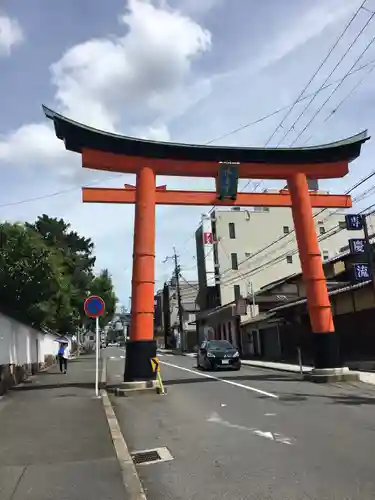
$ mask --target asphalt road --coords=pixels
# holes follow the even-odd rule
[[[302,381],[297,376],[266,370],[245,367],[239,372],[200,372],[195,369],[196,360],[187,357],[160,355],[163,379],[168,390],[167,396],[148,395],[129,398],[112,398],[123,433],[131,452],[167,446],[174,460],[137,466],[149,500],[242,500],[246,499],[269,500],[367,500],[375,497],[375,387],[359,383],[320,385]],[[123,360],[113,360],[113,368],[122,366]],[[124,355],[119,349],[117,356]]]

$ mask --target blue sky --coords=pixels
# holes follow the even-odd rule
[[[204,143],[293,102],[356,9],[362,2],[354,0],[266,0],[136,0],[103,2],[99,0],[83,0],[16,2],[5,0],[0,9],[0,92],[2,96],[2,110],[0,118],[0,181],[2,218],[10,220],[32,220],[42,213],[64,217],[81,233],[94,239],[99,267],[108,267],[113,276],[121,302],[127,306],[130,293],[133,207],[81,204],[80,186],[94,182],[104,186],[119,186],[135,180],[130,176],[110,176],[104,173],[81,170],[79,157],[64,150],[41,111],[42,102],[85,124],[120,133],[164,140]],[[365,74],[369,68],[347,78],[296,145],[336,140],[368,128],[371,133],[374,128],[374,70],[328,121],[327,117]],[[194,280],[195,232],[204,208],[157,207],[157,287],[170,276],[171,264],[161,264],[176,245],[187,277]],[[282,118],[282,113],[221,140],[218,144],[263,145]],[[350,175],[344,179],[323,183],[324,188],[337,192],[343,191],[372,168],[375,149],[372,141],[364,147],[362,156],[352,166]],[[371,14],[363,9],[309,90],[314,91],[319,87]],[[375,21],[372,21],[329,81],[340,80],[375,34]],[[318,97],[285,141],[288,146],[332,91],[328,89]],[[213,187],[213,180],[158,179],[172,188],[184,186],[194,189]],[[270,143],[275,146],[303,108],[300,103]],[[375,42],[358,63],[364,64],[375,58]],[[366,8],[375,10],[375,0],[368,0]],[[276,181],[262,186],[278,187]]]

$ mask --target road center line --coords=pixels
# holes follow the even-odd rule
[[[200,372],[164,361],[160,361],[161,364],[175,368],[192,373],[199,376],[204,377],[232,385],[236,387],[242,388],[251,391],[264,395],[268,397],[278,399],[277,395],[258,389],[254,387],[245,385],[240,383],[229,380],[223,379],[215,376]]]

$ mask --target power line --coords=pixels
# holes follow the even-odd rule
[[[350,20],[329,51],[312,76],[295,101],[290,109],[286,114],[281,121],[277,126],[274,131],[266,142],[265,147],[269,144],[276,133],[280,127],[281,127],[303,95],[321,69],[341,40],[365,4],[367,0],[364,0],[360,6],[356,11]]]
[[[32,198],[25,199],[0,205],[0,208],[4,208],[18,205],[31,202],[38,201],[48,198],[55,197],[63,194],[67,194],[74,191],[78,189],[82,189],[82,186],[73,186],[75,187],[68,188],[64,190],[60,190],[53,193],[51,193]],[[105,181],[114,179],[122,176],[125,174],[118,174],[116,175],[108,176],[100,180],[96,181],[86,184],[86,186],[92,186],[100,184]]]
[[[327,83],[333,74],[343,61],[360,37],[375,15],[375,13],[373,13],[366,22],[362,28],[357,34],[354,39],[326,78],[320,87],[321,89]],[[283,142],[292,130],[295,130],[295,126],[299,121],[314,101],[318,94],[315,94],[306,105],[298,116],[293,123],[285,133],[278,143],[277,147]],[[352,22],[356,16],[361,8],[361,6],[355,15],[352,19]],[[344,76],[343,81],[347,78]],[[351,23],[346,27],[348,28]],[[341,85],[341,81],[339,85]]]
[[[238,264],[240,265],[253,259],[258,255],[262,253],[272,247],[276,244],[292,235],[296,231],[293,228],[290,232],[274,240],[253,254],[243,260]],[[366,182],[371,178],[375,176],[375,169],[368,174],[364,177],[358,181],[346,191],[347,195],[351,193],[360,186]],[[328,210],[327,208],[324,208],[317,213],[313,215],[313,218],[316,218],[324,212]],[[219,274],[222,276],[226,273],[233,270],[230,267],[226,270]]]
[[[243,125],[217,137],[205,143],[204,145],[209,145],[232,135],[242,131],[248,128],[258,124],[290,108],[294,105],[295,101],[288,104],[253,121],[247,123]],[[296,103],[297,104],[306,100],[310,98],[315,95],[317,95],[328,88],[339,82],[342,78],[339,78],[328,84],[327,84],[313,92],[307,94],[299,99]],[[349,76],[353,75],[372,64],[375,62],[375,60],[370,60],[369,62],[357,68],[351,72]]]
[[[293,106],[293,102],[284,106],[253,121],[247,123],[211,140],[203,144],[205,145],[209,145],[229,136],[256,125],[288,109]],[[70,193],[83,188],[79,185],[52,193],[47,193],[38,197],[28,198],[12,202],[1,204],[0,208],[5,208],[42,200]],[[321,92],[339,82],[342,79],[338,79],[301,98],[298,102],[302,102],[307,99]],[[114,179],[124,175],[125,174],[116,174],[118,175],[107,176],[103,179],[86,184],[86,186],[92,186],[100,184],[105,181]],[[375,63],[375,59],[373,59],[368,62],[360,66],[349,73],[348,76],[351,76],[371,65]],[[244,186],[241,192],[250,184],[251,180]],[[186,243],[188,242],[195,236],[190,236]],[[212,211],[216,206],[213,206],[210,211]],[[259,186],[259,182],[255,189]]]
[[[372,72],[375,68],[375,63],[366,73],[349,92],[335,107],[329,114],[325,119],[323,122],[323,125],[334,116],[341,107],[355,92],[359,87]],[[312,134],[303,144],[303,146],[307,144],[313,136],[315,134]]]
[[[266,268],[270,267],[282,261],[287,255],[293,256],[298,253],[298,249],[293,249],[292,251],[288,251],[283,253],[264,263],[250,270],[243,274],[244,277],[248,277],[257,274]],[[318,242],[320,242],[330,238],[345,229],[344,227],[334,227],[326,233],[318,237]],[[227,286],[236,283],[239,279],[235,277],[231,277],[219,284]],[[368,210],[375,206],[375,203],[358,212],[358,213],[362,214]]]
[[[292,147],[307,129],[315,119],[324,107],[329,101],[339,88],[344,82],[347,78],[349,73],[355,66],[360,60],[375,41],[375,35],[367,45],[355,61],[348,72],[344,76],[338,84],[333,90],[327,98],[314,114],[308,122],[293,141],[291,144]]]

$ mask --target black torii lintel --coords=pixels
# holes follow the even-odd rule
[[[342,161],[350,162],[359,156],[362,144],[370,138],[366,130],[358,134],[343,140],[321,145],[297,148],[264,148],[200,145],[154,141],[113,134],[86,126],[61,115],[47,107],[43,106],[44,115],[53,121],[57,138],[64,141],[66,149],[73,152],[81,153],[83,149],[97,150],[121,155],[157,159],[164,159],[181,160],[197,162],[201,161],[224,162],[286,164],[298,164],[331,163]]]

